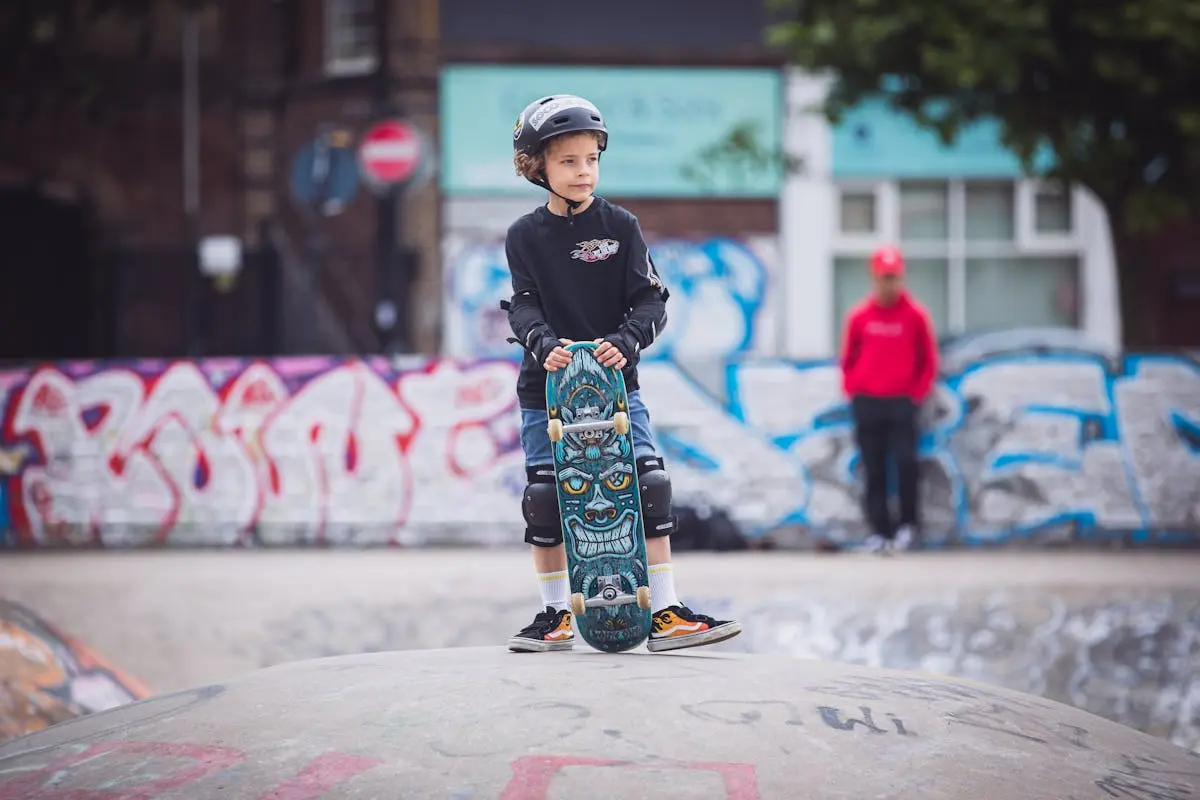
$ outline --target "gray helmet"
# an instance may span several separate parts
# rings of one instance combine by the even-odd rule
[[[604,151],[607,145],[608,132],[601,114],[595,105],[583,98],[572,95],[551,95],[539,99],[529,104],[517,119],[513,132],[514,152],[532,156],[538,153],[549,139],[562,134],[589,131],[600,132],[599,150]]]

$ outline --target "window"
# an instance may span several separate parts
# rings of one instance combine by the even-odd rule
[[[855,190],[847,189],[840,192],[840,229],[843,234],[870,234],[876,231],[876,203],[874,191],[868,190]]]
[[[377,64],[376,31],[374,12],[374,0],[325,0],[326,72],[333,75],[351,75],[371,72]]]
[[[949,185],[944,182],[901,182],[899,189],[900,225],[899,232],[901,241],[946,241],[949,237]]]
[[[1070,193],[1055,188],[1039,187],[1034,196],[1034,229],[1037,234],[1067,234],[1072,232],[1072,205]]]
[[[981,182],[968,182],[964,187],[965,205],[965,236],[966,240],[1001,242],[1013,242],[1016,237],[1016,192],[1014,182]]]
[[[869,292],[870,281],[865,262],[872,248],[884,242],[899,241],[909,266],[907,282],[912,292],[928,309],[939,336],[974,330],[1032,326],[1080,327],[1084,245],[1075,229],[1071,192],[1030,180],[980,179],[976,180],[908,180],[880,183],[869,192],[858,186],[841,186],[841,220],[834,238],[833,289],[835,340],[840,348],[845,313]]]
[[[1006,258],[967,258],[965,268],[965,328],[973,330],[1026,326],[1074,327],[1078,325],[1079,260],[1075,257],[1025,257]]]

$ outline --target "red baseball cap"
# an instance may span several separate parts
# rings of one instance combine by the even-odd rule
[[[870,266],[872,273],[878,276],[893,275],[902,275],[905,271],[905,263],[903,255],[896,246],[887,245],[874,250],[870,260]]]

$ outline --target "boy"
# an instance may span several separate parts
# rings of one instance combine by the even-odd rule
[[[696,613],[680,603],[674,587],[669,538],[676,525],[671,512],[670,479],[650,430],[648,412],[641,398],[636,367],[642,350],[653,342],[666,323],[665,302],[669,294],[655,271],[636,218],[626,210],[594,195],[599,173],[599,159],[609,140],[602,114],[592,103],[572,95],[543,97],[525,108],[514,127],[514,163],[518,174],[549,192],[548,202],[515,221],[507,231],[506,253],[513,283],[512,303],[502,303],[518,343],[526,350],[517,382],[527,480],[522,507],[544,610],[509,641],[510,651],[535,652],[570,649],[575,641],[568,606],[570,590],[562,536],[553,457],[547,430],[545,387],[547,372],[567,367],[571,355],[562,345],[577,341],[597,341],[600,363],[623,370],[629,397],[629,410],[647,543],[653,626],[646,648],[655,652],[715,643],[738,635],[742,625]]]
[[[905,261],[897,247],[885,246],[873,252],[869,264],[873,292],[847,314],[841,363],[844,391],[851,401],[852,418],[865,477],[865,512],[872,531],[865,543],[866,550],[885,553],[909,549],[919,534],[919,501],[918,410],[931,391],[937,372],[938,355],[933,326],[926,308],[904,289]],[[896,459],[900,501],[900,517],[897,526],[889,510],[887,480],[888,455]]]

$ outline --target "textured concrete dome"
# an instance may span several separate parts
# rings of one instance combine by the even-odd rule
[[[384,653],[296,662],[70,721],[0,747],[0,800],[163,798],[310,800],[333,798],[736,798],[921,798],[925,800],[1100,800],[1122,797],[1184,798],[1200,794],[1200,759],[1175,745],[1061,704],[989,686],[917,674],[779,657],[710,653],[604,655],[581,648],[575,652],[528,655],[491,647]]]

